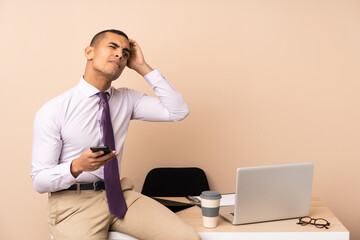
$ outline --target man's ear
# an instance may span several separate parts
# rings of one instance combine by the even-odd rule
[[[90,46],[87,46],[85,49],[85,56],[88,60],[92,60],[94,53],[94,47]]]

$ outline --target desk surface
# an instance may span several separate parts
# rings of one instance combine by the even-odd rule
[[[208,229],[203,227],[202,224],[201,209],[199,207],[195,206],[176,213],[180,218],[195,229],[200,235],[203,240],[211,240],[220,239],[224,240],[229,239],[244,239],[249,240],[272,239],[280,240],[284,239],[301,240],[305,239],[308,240],[322,239],[331,240],[349,240],[349,232],[336,217],[323,203],[319,198],[312,198],[310,212],[310,216],[314,218],[326,218],[330,223],[329,229],[320,229],[312,225],[303,226],[296,224],[298,220],[294,219],[242,225],[233,225],[221,217],[218,220],[218,226],[213,229]],[[186,202],[188,202],[188,200],[184,198],[171,198],[171,200]]]

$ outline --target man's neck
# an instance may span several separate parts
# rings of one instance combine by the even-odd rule
[[[103,92],[107,90],[111,85],[111,83],[112,81],[108,79],[104,76],[98,76],[95,74],[88,74],[86,71],[83,77],[84,79],[84,80],[96,88],[100,91]]]

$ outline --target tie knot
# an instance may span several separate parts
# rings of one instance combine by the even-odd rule
[[[107,103],[108,101],[107,97],[108,93],[106,92],[101,92],[97,93],[97,94],[102,101],[103,103]]]

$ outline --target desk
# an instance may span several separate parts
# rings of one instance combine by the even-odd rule
[[[220,216],[218,220],[218,226],[213,229],[207,229],[202,226],[202,221],[201,208],[195,206],[176,213],[182,220],[194,228],[199,234],[202,240],[349,240],[349,232],[336,217],[323,203],[319,198],[312,198],[311,203],[310,216],[314,218],[326,218],[330,223],[329,229],[320,229],[312,225],[301,226],[297,224],[298,220],[294,219],[261,223],[241,225],[233,225],[225,220]],[[121,239],[134,240],[134,238],[124,236],[123,234],[115,232],[110,232],[108,240],[116,240]],[[188,203],[189,201],[185,198],[163,198],[170,200]]]
[[[298,220],[294,219],[261,223],[241,225],[233,225],[221,217],[218,220],[218,226],[213,229],[208,229],[203,227],[202,224],[201,209],[195,206],[176,213],[181,219],[191,226],[198,232],[202,240],[243,240],[263,240],[267,239],[272,240],[335,240],[349,240],[349,232],[336,217],[323,203],[319,198],[312,198],[311,203],[310,216],[314,218],[319,218],[321,217],[327,219],[330,223],[329,229],[320,229],[312,225],[301,226],[297,224]],[[178,198],[174,201],[187,201],[185,198]]]

